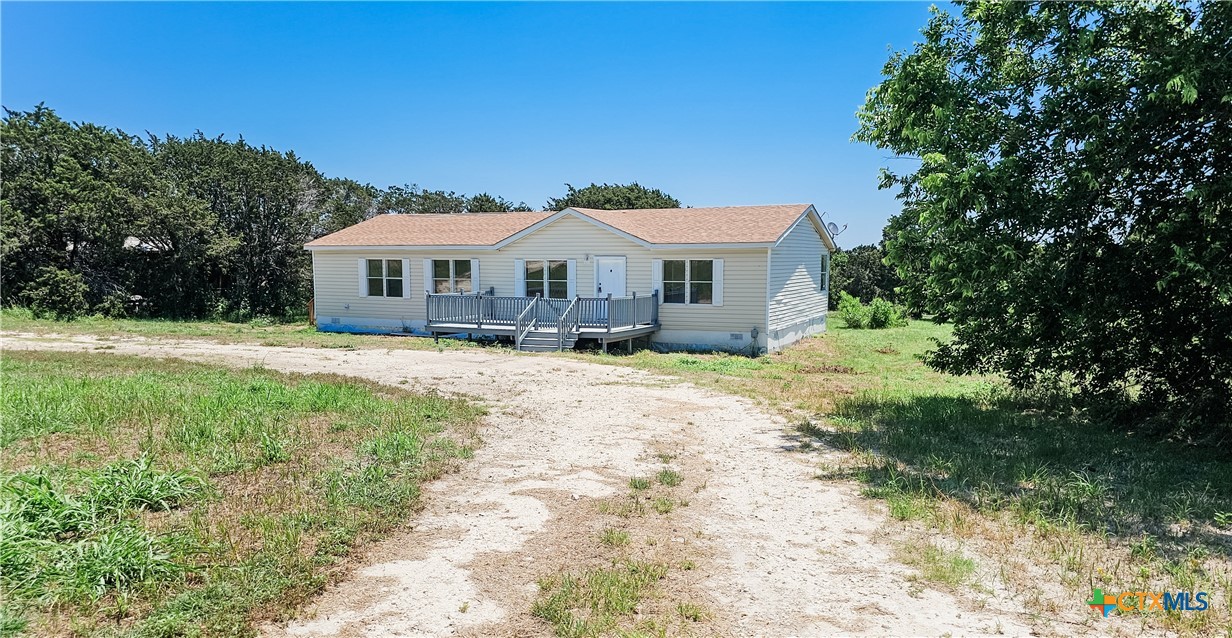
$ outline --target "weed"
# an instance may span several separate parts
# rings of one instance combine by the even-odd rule
[[[629,485],[631,489],[638,490],[645,490],[650,488],[651,484],[649,479],[642,477],[634,477],[629,479]]]
[[[603,544],[613,547],[620,547],[628,545],[630,541],[630,536],[627,531],[614,528],[607,528],[602,531],[600,539]]]
[[[658,482],[663,485],[669,487],[674,487],[679,485],[683,480],[681,475],[675,471],[668,469],[662,469],[656,476]]]
[[[676,610],[680,617],[691,622],[700,622],[709,616],[703,607],[693,603],[682,602],[677,604]]]
[[[660,496],[653,499],[652,503],[652,507],[658,514],[667,514],[671,512],[675,509],[677,502],[670,498]]]

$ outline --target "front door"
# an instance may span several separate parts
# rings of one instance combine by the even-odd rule
[[[622,256],[600,256],[596,258],[596,297],[607,297],[609,294],[614,297],[622,297],[626,295],[626,258]]]

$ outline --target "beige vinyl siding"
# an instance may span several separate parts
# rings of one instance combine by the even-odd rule
[[[577,295],[595,296],[594,256],[626,256],[626,294],[649,295],[653,291],[651,265],[652,259],[724,259],[724,306],[660,304],[660,321],[665,329],[688,331],[747,332],[755,326],[764,333],[765,313],[766,249],[686,249],[652,250],[587,221],[570,216],[566,216],[496,252],[499,258],[487,257],[501,269],[510,272],[510,291],[512,287],[512,259],[577,259]]]
[[[319,325],[333,324],[332,319],[337,318],[340,326],[352,325],[347,319],[378,319],[393,322],[422,322],[426,320],[425,286],[423,260],[427,258],[454,259],[485,259],[483,254],[467,251],[417,251],[399,250],[378,251],[368,249],[344,251],[313,251],[315,307]],[[361,259],[409,259],[409,271],[404,274],[404,286],[409,287],[409,298],[367,297],[360,295],[359,272]],[[481,263],[478,285],[486,288],[484,267]]]
[[[821,291],[821,256],[828,253],[819,231],[808,217],[800,221],[776,247],[771,250],[770,261],[770,291],[769,326],[771,339],[777,339],[775,331],[787,331],[803,324],[823,324],[828,307],[827,294]]]

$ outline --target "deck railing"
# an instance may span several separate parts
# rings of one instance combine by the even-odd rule
[[[566,336],[578,333],[579,304],[581,297],[575,297],[563,313],[558,323],[558,351],[563,350]]]
[[[518,340],[532,329],[549,330],[571,334],[585,330],[596,330],[610,332],[658,324],[658,290],[648,296],[635,294],[625,297],[576,297],[572,299],[553,299],[517,296],[507,297],[479,294],[428,294],[426,298],[428,326],[471,327],[480,331],[484,326],[514,328]]]
[[[518,314],[515,320],[515,330],[514,334],[515,342],[515,348],[521,350],[522,341],[529,332],[534,328],[537,323],[537,317],[534,311],[537,309],[539,298],[535,297],[526,307],[522,312]]]

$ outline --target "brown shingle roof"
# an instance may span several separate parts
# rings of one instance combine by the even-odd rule
[[[596,220],[653,244],[717,244],[740,243],[773,243],[809,208],[808,204],[699,208],[614,210],[573,209]]]
[[[806,204],[668,209],[601,210],[578,208],[572,210],[652,244],[734,244],[775,242],[810,206]],[[518,212],[510,213],[436,214],[412,214],[382,215],[309,242],[308,247],[345,246],[492,246],[555,214],[551,212]]]
[[[308,247],[336,246],[490,246],[550,216],[553,212],[514,212],[510,213],[424,214],[403,214],[381,215],[309,242]]]

